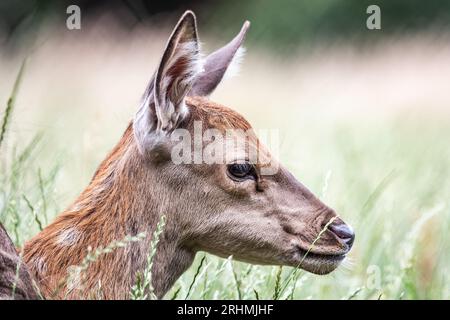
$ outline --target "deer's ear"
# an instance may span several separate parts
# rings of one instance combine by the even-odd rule
[[[237,35],[228,44],[207,56],[202,72],[197,75],[195,82],[189,94],[189,95],[206,96],[210,95],[215,89],[222,79],[228,68],[238,54],[238,50],[241,46],[245,38],[246,33],[250,25],[250,21],[246,21]]]
[[[200,56],[195,15],[190,11],[186,11],[180,19],[173,31],[169,39],[159,65],[144,94],[141,106],[136,115],[133,123],[135,135],[141,148],[150,148],[155,145],[177,127],[186,115],[187,109],[184,102],[185,97],[192,87],[196,76],[201,70]]]

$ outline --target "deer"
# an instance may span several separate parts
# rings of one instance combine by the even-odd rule
[[[250,24],[247,20],[237,35],[225,46],[204,57],[201,53],[195,14],[187,10],[179,20],[169,38],[158,66],[144,92],[138,109],[118,143],[101,163],[86,188],[70,206],[23,246],[23,258],[43,296],[48,299],[72,298],[77,299],[99,298],[110,299],[126,299],[130,297],[130,289],[146,266],[152,237],[162,216],[166,219],[153,260],[151,284],[156,297],[161,300],[182,274],[189,268],[198,252],[205,252],[224,258],[231,256],[236,260],[254,264],[292,266],[319,275],[330,273],[338,267],[350,251],[355,238],[353,229],[290,173],[259,140],[248,121],[239,113],[208,98],[217,87],[239,52]],[[172,137],[179,129],[192,134],[195,123],[201,123],[201,130],[213,129],[219,132],[235,129],[251,132],[248,144],[234,152],[235,158],[226,163],[173,163],[171,154],[176,142]],[[73,290],[62,283],[70,267],[81,263],[88,248],[97,248],[128,235],[136,235],[144,231],[147,237],[101,256],[87,267],[81,290]],[[257,150],[264,161],[248,161],[248,149]],[[263,173],[268,164],[277,166],[277,172]]]

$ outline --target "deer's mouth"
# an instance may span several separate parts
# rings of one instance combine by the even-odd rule
[[[331,272],[337,268],[340,264],[346,257],[346,253],[319,253],[304,249],[299,246],[296,246],[296,251],[294,254],[295,259],[294,260],[298,263],[294,266],[315,274],[326,274]]]

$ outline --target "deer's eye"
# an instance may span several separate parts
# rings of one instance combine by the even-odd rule
[[[235,180],[254,179],[256,178],[255,169],[250,163],[246,162],[244,163],[237,163],[229,164],[228,167],[228,172],[230,177]]]

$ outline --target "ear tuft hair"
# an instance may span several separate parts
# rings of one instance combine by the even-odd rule
[[[227,68],[223,77],[223,81],[224,80],[230,79],[236,76],[240,73],[242,63],[244,59],[246,52],[246,48],[244,47],[239,47]]]
[[[242,44],[245,38],[246,33],[250,25],[250,21],[246,21],[243,25],[239,33],[228,44],[207,56],[205,60],[204,72],[199,73],[191,90],[188,95],[195,96],[195,95],[202,96],[207,96],[211,94],[223,78],[227,70],[232,62],[241,60],[244,51],[240,50]]]

